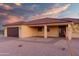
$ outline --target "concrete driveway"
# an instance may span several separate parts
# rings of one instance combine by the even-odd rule
[[[69,55],[68,52],[67,44],[66,40],[65,40],[62,38],[50,38],[46,39],[40,38],[28,38],[24,39],[12,38],[8,38],[0,37],[0,55],[5,56],[3,55],[10,56],[65,56]],[[73,49],[74,53],[73,55],[79,55],[78,51],[79,53],[78,49],[79,51],[79,40],[77,39],[73,40],[71,41],[73,41],[72,44],[72,48],[75,48]],[[61,49],[64,48],[66,49]]]

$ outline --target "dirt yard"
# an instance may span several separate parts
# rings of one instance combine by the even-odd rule
[[[12,38],[8,38],[0,37],[0,55],[2,56],[6,56],[4,55],[9,56],[68,56],[69,55],[68,50],[67,41],[63,38],[50,38],[46,39],[40,38],[28,38],[24,39]],[[77,55],[75,56],[79,55],[79,39],[73,39],[71,44],[73,52],[73,55]]]

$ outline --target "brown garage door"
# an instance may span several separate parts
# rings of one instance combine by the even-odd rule
[[[8,28],[7,29],[7,36],[10,37],[19,37],[19,28],[17,27],[10,27]]]

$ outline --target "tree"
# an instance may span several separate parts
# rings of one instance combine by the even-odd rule
[[[68,24],[67,31],[67,35],[66,39],[67,37],[67,42],[69,54],[70,55],[72,56],[73,54],[71,43],[73,42],[71,42],[73,30],[75,29],[74,26],[73,22],[72,24],[71,22],[70,24]]]

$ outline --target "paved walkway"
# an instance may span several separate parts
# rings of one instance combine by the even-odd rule
[[[21,40],[23,39],[13,38],[8,38],[0,37],[0,55],[16,56],[65,56],[70,55],[68,53],[68,49],[66,40],[65,40],[62,38],[63,39],[59,38],[60,39],[56,38],[50,38],[46,39],[40,38],[28,38]],[[79,55],[78,51],[79,53],[79,40],[77,39],[74,40],[72,40],[72,46],[74,54],[72,55]]]

